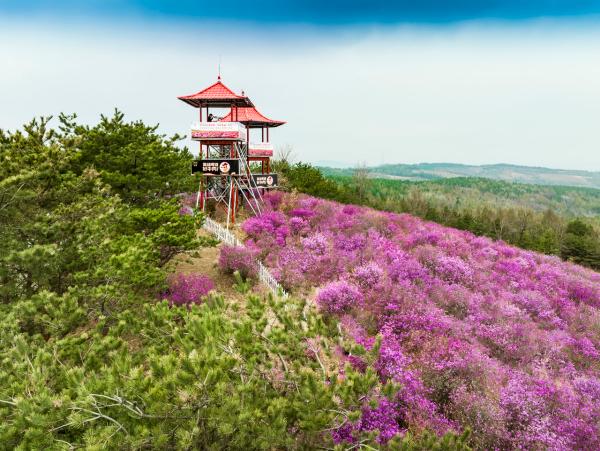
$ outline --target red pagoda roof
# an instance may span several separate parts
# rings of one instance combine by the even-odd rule
[[[233,121],[242,123],[251,128],[254,127],[276,127],[284,124],[286,122],[269,119],[257,111],[255,107],[243,107],[241,108],[236,108],[233,112]],[[229,113],[219,121],[228,122],[232,122],[232,112]]]
[[[233,105],[245,107],[252,107],[253,105],[249,98],[243,95],[237,95],[229,88],[222,83],[219,76],[218,81],[209,87],[194,94],[177,97],[181,100],[197,108],[205,106],[209,106],[226,108]]]

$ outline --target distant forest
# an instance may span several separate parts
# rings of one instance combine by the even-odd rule
[[[471,208],[479,206],[483,203],[506,208],[518,208],[527,207],[539,212],[551,210],[558,214],[570,217],[586,217],[593,221],[593,218],[600,219],[600,189],[553,185],[555,186],[518,183],[475,177],[461,177],[441,179],[426,181],[411,181],[375,178],[371,177],[366,183],[371,187],[373,193],[382,198],[389,196],[407,195],[417,192],[424,194],[429,199],[435,200],[457,208]],[[323,171],[326,176],[340,183],[347,185],[356,175],[356,170],[352,174],[341,176],[327,173]],[[362,174],[366,171],[361,169]]]
[[[286,161],[279,161],[276,165],[289,189],[294,189],[314,195],[344,202],[370,206],[377,209],[402,213],[409,213],[442,224],[504,241],[522,248],[559,256],[564,259],[600,270],[600,190],[588,188],[534,185],[471,177],[464,177],[419,181],[374,178],[367,168],[351,170],[323,170],[304,163],[291,164]]]
[[[374,178],[386,178],[415,181],[424,180],[433,180],[460,177],[476,177],[513,182],[541,185],[556,185],[595,188],[600,189],[600,172],[577,170],[556,169],[505,164],[478,165],[469,165],[449,163],[421,163],[417,164],[387,164],[368,168]],[[318,167],[325,173],[329,175],[352,175],[353,169],[349,168],[342,169],[327,167]]]

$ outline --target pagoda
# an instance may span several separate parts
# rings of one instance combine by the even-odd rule
[[[275,188],[277,184],[277,174],[271,173],[271,159],[273,155],[273,147],[270,142],[269,129],[285,124],[285,122],[270,119],[259,112],[249,98],[243,93],[237,94],[223,83],[219,75],[216,83],[194,94],[177,97],[181,100],[198,109],[198,121],[191,124],[191,140],[199,142],[199,158],[192,163],[192,173],[200,175],[196,207],[205,212],[207,202],[214,202],[227,210],[227,226],[234,223],[240,206],[245,203],[254,214],[260,214],[262,207],[262,195],[266,189]],[[252,140],[258,129],[260,129],[260,141]],[[223,116],[216,116],[223,111]]]

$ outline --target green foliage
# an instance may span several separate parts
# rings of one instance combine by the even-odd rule
[[[178,148],[175,144],[182,137],[176,136],[168,139],[156,133],[157,126],[149,127],[139,121],[127,123],[118,110],[111,118],[101,116],[101,121],[93,127],[77,124],[75,116],[59,115],[59,130],[49,128],[51,117],[36,119],[23,126],[23,131],[9,132],[0,131],[0,155],[4,164],[0,169],[2,182],[19,183],[26,192],[29,180],[45,181],[51,186],[71,172],[72,177],[80,176],[91,168],[98,172],[103,183],[111,186],[113,193],[117,193],[127,202],[142,204],[150,199],[186,191],[193,186],[193,179],[190,173],[191,155],[186,148]],[[0,208],[7,201],[14,206],[25,192],[14,198],[7,197],[0,185]],[[47,201],[59,199],[63,201],[67,193],[53,193],[61,195],[52,196],[41,188],[37,195],[44,195]]]
[[[0,413],[4,419],[0,431],[0,442],[6,448],[34,449],[82,446],[88,449],[214,449],[247,447],[251,449],[312,448],[328,441],[325,430],[361,407],[361,398],[374,392],[379,380],[372,371],[363,374],[347,369],[346,380],[337,379],[337,368],[324,366],[338,340],[320,338],[332,334],[327,325],[313,312],[304,321],[305,303],[301,301],[248,298],[248,314],[234,316],[227,313],[225,300],[214,295],[207,303],[190,309],[169,307],[165,302],[145,304],[139,311],[124,309],[111,318],[100,316],[94,324],[82,325],[79,317],[64,323],[63,312],[44,307],[45,302],[37,302],[27,308],[20,308],[25,301],[19,301],[13,313],[0,320],[2,365],[0,373]],[[43,313],[45,323],[62,327],[62,334],[57,330],[46,339],[38,330],[19,328],[15,323],[17,313],[32,321]],[[318,340],[319,359],[307,351],[307,340]]]
[[[400,195],[406,195],[412,192],[418,192],[430,200],[439,203],[466,208],[472,208],[483,204],[505,208],[527,208],[539,213],[550,210],[567,217],[597,217],[600,213],[600,189],[567,186],[530,184],[512,182],[475,177],[458,177],[425,181],[378,178],[382,174],[370,172],[371,195],[381,199],[390,196],[394,198]],[[328,178],[347,187],[352,186],[357,169],[334,170],[327,168],[322,168],[323,174]],[[362,173],[373,169],[358,168]]]
[[[200,213],[194,216],[178,214],[179,206],[176,202],[155,201],[144,208],[131,208],[123,222],[121,233],[142,233],[152,241],[154,247],[160,250],[160,267],[168,261],[175,255],[183,250],[192,248],[196,245],[209,245],[214,244],[213,240],[206,238],[197,238],[196,229],[201,226],[203,217]]]
[[[414,437],[409,433],[402,437],[394,438],[387,447],[391,450],[406,451],[447,451],[454,450],[467,451],[471,449],[469,445],[470,431],[468,430],[459,435],[448,433],[441,437],[435,435],[427,432],[419,436]]]
[[[592,236],[594,232],[593,228],[579,219],[574,220],[569,222],[566,228],[566,233],[581,237]]]
[[[251,290],[252,286],[250,277],[245,280],[239,271],[234,271],[233,276],[235,281],[234,288],[236,291],[242,294],[247,294]]]
[[[284,186],[311,195],[328,199],[343,201],[347,199],[343,191],[338,188],[337,184],[326,178],[323,175],[317,168],[305,163],[298,163],[291,165],[286,162],[274,162],[274,170],[281,172],[283,179],[282,181]]]
[[[566,228],[566,232],[560,252],[562,258],[570,260],[576,263],[596,268],[600,268],[600,247],[597,235],[591,226],[578,219],[569,222]]]
[[[3,287],[1,293],[6,303],[10,298],[27,297],[42,290],[49,290],[60,294],[75,286],[87,286],[90,296],[97,291],[104,292],[109,287],[152,290],[161,283],[164,277],[160,267],[176,253],[195,247],[199,244],[195,237],[196,223],[190,217],[177,215],[177,205],[166,202],[158,202],[154,208],[132,208],[122,203],[118,197],[108,195],[106,190],[100,184],[90,185],[90,190],[68,204],[60,204],[48,211],[40,205],[38,210],[31,209],[28,218],[18,217],[6,218],[6,226],[1,233],[0,281]]]
[[[110,298],[116,302],[123,297],[107,293],[126,286],[137,291],[155,289],[164,276],[159,268],[176,253],[197,246],[196,231],[202,217],[178,216],[176,204],[151,199],[142,206],[140,197],[135,199],[136,205],[130,205],[115,194],[115,187],[107,186],[98,170],[84,164],[81,148],[87,146],[88,134],[97,138],[100,129],[121,130],[116,137],[109,133],[103,138],[107,148],[116,149],[123,143],[123,130],[133,128],[139,136],[144,129],[154,147],[160,147],[154,132],[137,124],[124,124],[119,113],[110,121],[103,117],[102,124],[92,129],[72,124],[72,119],[61,115],[59,131],[48,128],[49,117],[36,120],[24,126],[24,132],[0,133],[0,157],[4,163],[0,168],[0,300],[6,303],[17,298],[29,297],[43,289],[61,294],[74,287],[87,287],[86,298]],[[177,160],[182,158],[181,150],[163,145],[162,152]],[[177,183],[178,171],[167,171],[173,184]],[[136,146],[133,137],[130,146]]]
[[[192,156],[187,150],[176,147],[174,143],[182,138],[178,136],[168,139],[156,133],[157,126],[147,126],[140,121],[128,123],[124,121],[124,114],[116,110],[111,118],[102,116],[100,122],[93,127],[78,125],[72,122],[72,118],[62,117],[63,134],[62,142],[71,142],[77,151],[76,172],[80,172],[88,167],[93,167],[100,172],[102,180],[125,200],[130,202],[141,203],[152,197],[188,191],[193,184],[190,168]]]

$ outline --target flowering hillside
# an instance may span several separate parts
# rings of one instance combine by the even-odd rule
[[[431,430],[437,433],[470,428],[475,448],[600,449],[600,274],[559,260],[404,215],[391,214],[317,199],[274,192],[266,196],[270,208],[260,217],[248,219],[242,226],[248,238],[246,244],[266,263],[284,286],[296,292],[318,287],[313,296],[323,313],[340,321],[346,333],[365,348],[381,345],[376,367],[381,380],[398,382],[403,387],[397,398],[374,407],[365,406],[361,419],[341,423],[332,435],[337,442],[352,442],[358,431],[378,431],[380,442],[407,431]],[[359,349],[341,351],[341,357],[358,369],[363,365]]]

